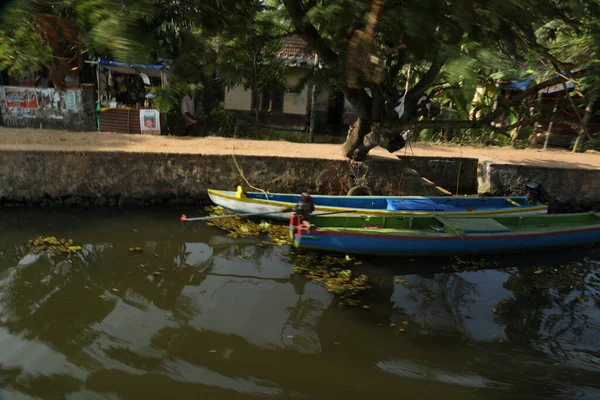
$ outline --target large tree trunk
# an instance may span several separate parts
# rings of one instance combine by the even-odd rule
[[[371,148],[365,147],[364,142],[365,136],[371,132],[371,121],[367,118],[360,118],[353,124],[349,128],[347,138],[343,146],[343,153],[345,157],[357,161],[363,161]]]
[[[372,148],[379,146],[387,150],[392,153],[401,149],[405,146],[405,141],[400,132],[388,129],[385,124],[379,123],[368,124],[366,119],[358,119],[349,129],[347,139],[343,146],[343,155],[355,161],[364,161],[367,155]]]

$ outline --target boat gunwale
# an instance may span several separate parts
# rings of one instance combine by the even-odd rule
[[[382,233],[377,233],[376,230],[370,231],[339,231],[319,228],[317,227],[310,229],[307,235],[341,236],[352,237],[361,237],[377,239],[396,239],[419,240],[501,240],[527,238],[584,232],[596,230],[600,230],[600,223],[584,227],[577,227],[539,232],[521,233],[510,232],[490,233],[464,233],[460,234],[454,233],[440,233],[434,232],[423,234],[401,235]]]

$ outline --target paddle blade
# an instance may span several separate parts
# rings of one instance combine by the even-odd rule
[[[186,226],[188,221],[186,215],[182,214],[180,218],[181,225],[185,227]]]

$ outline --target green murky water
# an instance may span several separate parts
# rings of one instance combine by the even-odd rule
[[[194,210],[128,211],[60,211],[54,210],[0,210],[0,399],[298,399],[537,399],[600,398],[600,326],[599,255],[590,249],[500,258],[496,269],[455,272],[452,259],[415,261],[396,259],[365,260],[356,272],[368,273],[372,287],[361,299],[371,309],[339,308],[336,299],[320,286],[294,274],[285,259],[286,248],[259,247],[253,240],[229,239],[215,228],[201,227],[184,233],[177,222],[181,211],[194,216]],[[70,238],[84,245],[83,253],[69,262],[63,258],[28,254],[27,241],[39,234]],[[131,246],[144,248],[142,253],[129,252]]]

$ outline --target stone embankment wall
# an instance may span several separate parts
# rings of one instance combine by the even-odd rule
[[[159,204],[208,203],[207,188],[234,190],[239,183],[249,190],[231,156],[110,152],[0,151],[0,204],[41,206],[60,205],[82,205],[117,206]],[[425,181],[415,172],[399,161],[376,160],[365,164],[351,163],[347,161],[274,157],[238,156],[237,160],[240,168],[252,185],[274,192],[300,193],[306,190],[330,194],[345,194],[353,187],[359,184],[366,184],[374,194],[401,195],[444,195],[435,186]]]
[[[435,157],[398,156],[399,160],[405,163],[405,166],[420,172],[423,176],[438,185],[453,193],[464,194],[472,194],[477,193],[477,179],[478,159],[474,158]]]
[[[56,206],[63,205],[134,206],[157,204],[197,204],[208,203],[207,188],[234,190],[239,183],[247,190],[252,190],[245,182],[230,155],[199,155],[95,151],[81,152],[31,151],[6,151],[0,151],[0,205]],[[367,185],[375,195],[444,195],[437,185],[454,192],[458,186],[460,194],[525,195],[524,185],[529,180],[538,180],[549,192],[549,207],[551,212],[562,212],[600,210],[600,170],[543,167],[496,163],[471,159],[445,159],[415,157],[401,160],[377,159],[364,163],[352,163],[348,161],[275,157],[237,156],[239,167],[251,184],[272,192],[299,193],[306,190],[322,194],[344,195],[355,185]]]
[[[501,164],[488,161],[479,161],[477,177],[479,193],[488,193],[492,195],[516,195],[525,194],[525,185],[527,181],[535,180],[541,183],[548,193],[549,201],[549,212],[571,212],[600,211],[600,170],[596,169],[572,168],[560,168],[511,164]]]

